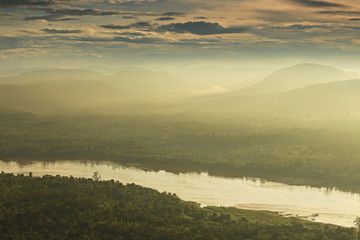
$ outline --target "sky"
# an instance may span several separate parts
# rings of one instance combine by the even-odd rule
[[[354,68],[360,63],[360,2],[356,0],[328,0],[324,1],[310,0],[132,0],[75,0],[0,0],[0,69],[22,67],[87,67],[94,66],[114,68],[147,68],[203,66],[254,66],[258,64],[263,67],[301,62],[317,62]]]

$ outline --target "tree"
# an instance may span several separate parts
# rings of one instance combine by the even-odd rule
[[[101,174],[100,176],[99,172],[94,172],[93,176],[92,177],[93,180],[96,181],[97,181],[101,180]]]
[[[357,229],[360,230],[360,217],[357,217],[354,221],[354,223]]]
[[[356,217],[356,219],[354,220],[355,228],[356,226],[358,233],[360,230],[360,217]],[[359,235],[357,232],[356,237],[356,239],[359,239]]]

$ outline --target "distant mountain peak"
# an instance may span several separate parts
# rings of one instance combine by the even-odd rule
[[[249,95],[253,95],[275,93],[283,92],[292,90],[306,86],[318,83],[323,83],[343,80],[353,78],[355,74],[348,73],[330,66],[313,63],[301,63],[288,67],[278,70],[271,74],[262,81],[251,86],[241,90],[241,94]]]

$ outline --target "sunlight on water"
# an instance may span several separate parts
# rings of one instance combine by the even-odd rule
[[[31,171],[34,176],[41,176],[46,174],[91,178],[94,172],[99,172],[102,180],[108,180],[113,179],[125,183],[133,183],[163,191],[175,193],[181,198],[185,200],[198,202],[202,205],[229,206],[234,206],[245,209],[263,210],[267,210],[279,212],[283,214],[290,214],[302,216],[308,216],[314,214],[319,214],[315,221],[328,223],[350,227],[354,226],[353,222],[357,215],[360,215],[360,195],[336,190],[331,190],[324,188],[316,188],[305,186],[292,186],[273,182],[263,181],[259,179],[235,178],[226,178],[210,176],[206,173],[197,174],[193,173],[175,174],[163,171],[156,172],[140,170],[136,168],[104,163],[98,164],[82,161],[33,162],[26,164],[19,164],[15,162],[6,162],[0,161],[0,171],[18,174],[27,174]]]

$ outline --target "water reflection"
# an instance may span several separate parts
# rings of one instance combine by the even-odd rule
[[[47,174],[91,178],[95,172],[99,172],[102,180],[118,180],[124,183],[133,183],[163,191],[175,193],[184,200],[195,201],[202,205],[231,206],[247,209],[276,211],[285,214],[289,214],[303,216],[312,216],[316,221],[330,223],[349,227],[353,226],[353,221],[356,217],[356,213],[360,213],[360,195],[327,188],[317,188],[306,186],[295,186],[278,183],[252,178],[226,178],[210,176],[206,173],[184,173],[176,174],[163,171],[153,171],[143,170],[133,167],[127,167],[106,163],[96,163],[88,161],[78,161],[30,162],[23,164],[19,164],[15,162],[6,162],[0,161],[0,171],[11,172],[17,174],[27,174],[32,171],[33,176],[41,176]]]

